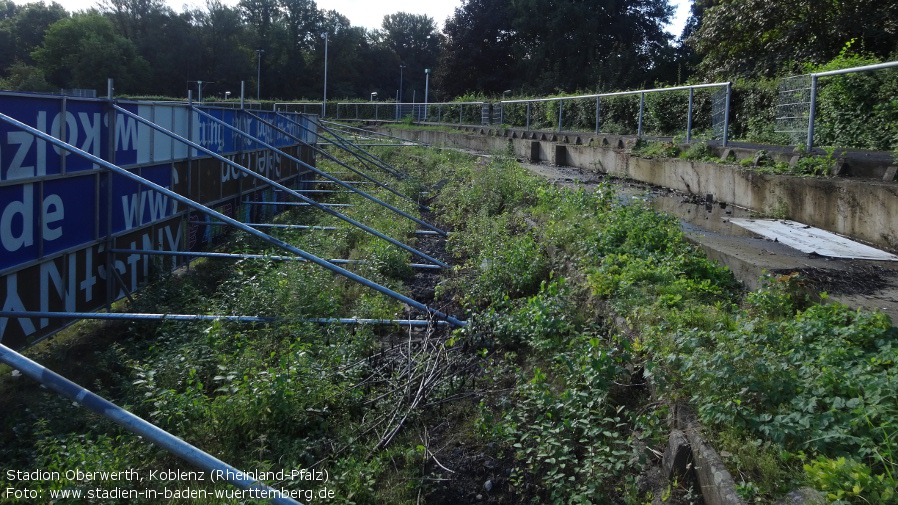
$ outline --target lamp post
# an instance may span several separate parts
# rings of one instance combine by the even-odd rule
[[[257,100],[260,101],[261,79],[261,55],[265,51],[261,49],[256,49],[257,57]]]
[[[327,77],[328,55],[328,33],[329,32],[325,31],[325,42],[324,65],[324,78],[323,91],[322,114],[322,119],[326,114],[327,88]]]
[[[424,101],[425,109],[424,111],[425,121],[428,116],[428,109],[429,87],[429,79],[430,69],[426,67],[425,72],[425,96]]]
[[[403,98],[403,69],[407,67],[404,65],[400,65],[400,80],[399,97],[399,101],[402,102]]]

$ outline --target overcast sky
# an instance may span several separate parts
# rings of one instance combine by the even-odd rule
[[[319,9],[334,10],[348,17],[352,25],[370,28],[380,28],[384,16],[398,12],[406,12],[414,14],[426,14],[435,20],[440,29],[446,18],[452,15],[455,8],[461,5],[461,0],[315,0]],[[674,21],[668,30],[677,37],[681,32],[689,13],[689,0],[671,0],[678,7]],[[85,9],[98,5],[98,0],[55,0],[71,12]],[[182,11],[185,4],[192,7],[202,7],[206,3],[201,0],[165,0],[176,11]],[[239,0],[223,0],[225,4],[236,5]],[[29,0],[13,0],[18,4],[29,3]],[[44,0],[48,3],[53,0]]]

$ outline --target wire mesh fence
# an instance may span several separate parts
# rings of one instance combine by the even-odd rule
[[[727,124],[727,112],[728,106],[727,102],[728,96],[728,88],[718,88],[712,96],[712,138],[715,140],[725,140]]]
[[[776,109],[775,132],[789,137],[790,141],[795,144],[803,143],[807,139],[810,109],[811,105],[811,84],[812,78],[810,74],[786,77],[780,81],[778,88],[778,101]]]

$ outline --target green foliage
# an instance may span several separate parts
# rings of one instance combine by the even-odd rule
[[[590,503],[607,499],[618,494],[618,482],[634,463],[638,465],[645,454],[640,452],[640,440],[628,433],[628,427],[635,423],[640,426],[641,436],[647,439],[660,435],[660,430],[649,428],[655,423],[627,411],[621,388],[629,382],[630,349],[626,339],[616,338],[606,341],[588,334],[573,339],[557,353],[547,369],[534,368],[530,374],[520,370],[520,384],[505,405],[507,411],[499,418],[488,416],[480,429],[492,439],[499,438],[513,449],[516,465],[511,481],[523,496],[533,496],[543,503]]]
[[[675,143],[669,142],[661,142],[647,141],[640,139],[632,148],[631,153],[637,156],[647,158],[676,158],[680,153],[679,147]]]
[[[828,148],[825,155],[821,156],[805,156],[800,158],[791,171],[798,175],[805,175],[815,177],[820,176],[827,177],[831,175],[834,165],[836,161],[834,148]]]
[[[898,102],[894,98],[898,85],[898,72],[888,69],[879,71],[856,73],[820,78],[819,83],[817,125],[815,129],[815,143],[825,145],[837,145],[844,147],[886,150],[891,150],[898,146]],[[853,44],[849,42],[838,56],[826,64],[810,69],[813,73],[881,63],[879,59],[862,53],[854,53],[851,49]]]
[[[885,474],[874,474],[869,466],[852,458],[847,459],[843,457],[832,459],[821,456],[804,466],[813,487],[827,494],[827,498],[837,503],[890,503],[896,499],[896,490],[898,483],[894,478]]]
[[[894,475],[895,461],[884,456],[880,448],[894,447],[893,432],[889,431],[898,421],[895,416],[896,351],[893,345],[895,334],[887,317],[880,314],[854,311],[838,304],[818,305],[795,299],[788,286],[773,286],[760,291],[747,299],[749,309],[738,319],[738,327],[724,331],[684,330],[677,331],[676,344],[681,352],[670,357],[670,362],[691,385],[693,402],[705,423],[734,427],[761,435],[791,451],[803,451],[830,457],[849,456],[863,458],[879,471]]]
[[[33,52],[33,56],[50,81],[63,87],[80,88],[105,89],[108,77],[115,76],[116,82],[122,91],[135,91],[140,89],[142,80],[146,79],[149,69],[147,61],[139,55],[133,42],[116,33],[113,24],[106,18],[96,13],[78,15],[60,20],[49,28],[40,47]]]
[[[846,42],[857,39],[860,45],[884,58],[895,48],[896,34],[888,28],[898,17],[898,8],[891,4],[886,5],[870,0],[851,1],[839,0],[823,4],[809,0],[787,3],[758,0],[725,0],[706,5],[698,31],[688,40],[703,58],[698,68],[706,78],[771,77],[796,71],[802,62],[823,63],[836,56]]]
[[[5,79],[0,79],[0,89],[4,89],[18,91],[45,92],[56,91],[56,89],[47,82],[44,73],[40,69],[17,62],[8,68],[9,77]]]
[[[690,145],[690,146],[686,151],[681,153],[681,157],[688,160],[697,161],[716,161],[717,157],[713,153],[706,142],[697,142]]]
[[[496,303],[475,320],[472,330],[478,341],[489,343],[494,342],[516,350],[530,348],[541,351],[565,346],[569,338],[573,336],[579,326],[577,307],[572,303],[570,290],[564,278],[541,284],[539,293],[523,300],[513,300],[508,297]]]

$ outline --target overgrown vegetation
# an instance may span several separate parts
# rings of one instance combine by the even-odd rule
[[[844,503],[894,502],[896,471],[896,333],[887,317],[826,303],[806,292],[798,275],[771,277],[766,287],[744,296],[730,272],[708,260],[684,238],[677,221],[641,203],[623,204],[610,184],[574,191],[548,185],[507,157],[474,158],[448,150],[403,148],[380,153],[410,177],[399,185],[414,195],[423,188],[432,190],[434,215],[452,232],[445,246],[457,267],[442,276],[433,305],[468,318],[469,326],[456,332],[317,325],[302,320],[314,317],[404,318],[404,308],[395,301],[305,263],[268,261],[204,262],[146,288],[131,310],[289,316],[277,324],[147,322],[112,325],[84,324],[68,336],[34,351],[36,357],[168,430],[243,469],[266,470],[327,469],[336,503],[454,503],[481,500],[496,503],[641,503],[691,492],[686,488],[652,488],[644,478],[667,441],[667,406],[676,401],[691,404],[722,448],[746,498],[769,503],[791,489],[809,485]],[[11,377],[3,373],[3,469],[155,470],[181,468],[178,460],[47,392]],[[351,227],[339,225],[337,232],[282,231],[284,239],[322,257],[358,259],[352,269],[400,292],[426,292],[408,266],[413,257]],[[336,193],[334,202],[355,204],[346,212],[391,236],[413,242],[414,224],[359,198]],[[237,235],[230,244],[235,250],[259,251],[261,244]],[[284,223],[319,224],[307,213],[281,216]],[[274,486],[298,489],[309,482],[286,481]],[[409,205],[384,192],[378,195],[406,209]],[[179,483],[163,480],[146,485],[158,489]],[[230,503],[225,498],[193,503]]]
[[[511,368],[518,378],[515,393],[481,403],[480,433],[489,440],[504,439],[507,445],[497,451],[516,460],[512,483],[520,493],[541,502],[563,503],[597,494],[627,502],[644,499],[632,474],[615,473],[623,466],[638,467],[648,454],[638,448],[660,442],[663,406],[644,397],[641,408],[628,403],[648,378],[659,387],[659,400],[687,402],[696,408],[703,422],[716,431],[745,498],[769,503],[788,491],[808,484],[845,503],[894,501],[896,422],[894,391],[895,333],[887,317],[810,299],[796,275],[772,279],[768,286],[742,299],[730,273],[703,258],[682,236],[677,222],[644,206],[619,204],[611,187],[599,187],[594,193],[574,192],[541,186],[527,189],[528,198],[510,209],[507,197],[471,198],[449,208],[475,209],[485,222],[471,218],[466,229],[484,243],[494,243],[511,232],[535,239],[541,248],[528,250],[531,261],[501,262],[498,268],[548,261],[549,268],[538,292],[519,298],[480,297],[486,308],[472,326],[469,338],[505,352],[500,367]],[[477,265],[490,264],[491,253],[459,245],[454,249],[472,273],[462,282],[478,293]],[[492,191],[511,196],[527,183],[504,184],[485,169],[474,174]],[[493,170],[517,179],[514,164],[493,162]],[[601,439],[602,454],[578,444]],[[627,321],[623,327],[607,321],[616,317]],[[639,336],[619,336],[632,328]]]

